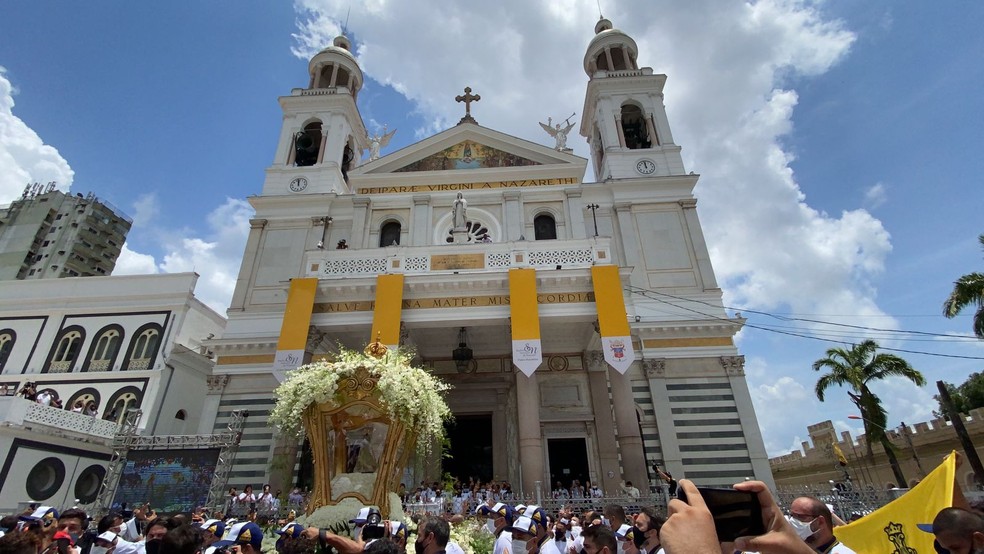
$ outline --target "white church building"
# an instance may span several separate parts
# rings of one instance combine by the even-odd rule
[[[590,144],[593,179],[584,181],[588,161],[565,148],[569,122],[553,128],[556,144],[537,144],[496,131],[493,122],[478,123],[470,111],[481,112],[469,88],[460,98],[467,113],[456,126],[379,158],[380,137],[369,137],[356,103],[364,78],[347,38],[341,36],[309,61],[310,81],[279,99],[284,118],[277,149],[259,193],[248,198],[255,211],[224,333],[204,343],[217,355],[200,429],[224,429],[233,409],[248,409],[251,414],[230,480],[232,487],[268,483],[285,490],[311,471],[302,445],[280,437],[265,423],[279,376],[299,363],[330,355],[339,344],[359,350],[378,335],[385,344],[414,349],[421,363],[454,385],[448,399],[456,419],[451,435],[456,476],[506,480],[525,492],[580,478],[613,492],[626,479],[642,489],[654,483],[653,464],[703,485],[727,485],[748,478],[773,481],[734,337],[745,321],[726,313],[702,232],[693,190],[700,176],[686,171],[661,99],[667,77],[641,65],[634,40],[602,18],[583,56],[588,80],[578,133]],[[515,340],[537,340],[539,358],[519,369]],[[372,150],[371,161],[357,166],[362,151]]]

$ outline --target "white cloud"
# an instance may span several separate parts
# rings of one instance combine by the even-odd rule
[[[153,238],[156,247],[164,252],[160,261],[151,255],[133,251],[125,244],[113,274],[196,272],[201,276],[196,286],[195,296],[222,315],[228,308],[235,285],[249,229],[249,220],[254,213],[252,207],[244,200],[227,198],[225,202],[206,216],[207,229],[166,229],[153,219],[136,218],[143,222],[140,232]],[[151,195],[138,199],[136,207],[136,214],[157,213],[156,201]]]
[[[879,182],[865,189],[864,198],[865,204],[872,209],[878,208],[888,200],[888,193],[886,185],[881,182]]]
[[[38,182],[44,185],[53,181],[57,183],[57,189],[64,191],[69,190],[74,178],[74,172],[66,161],[54,147],[45,144],[36,132],[31,129],[25,122],[13,114],[15,90],[6,73],[6,69],[0,66],[0,204],[6,204],[20,197],[28,183]]]

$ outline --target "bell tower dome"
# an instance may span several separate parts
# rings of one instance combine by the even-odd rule
[[[335,38],[331,44],[313,56],[308,65],[309,78],[307,88],[294,88],[289,95],[279,99],[284,114],[283,125],[273,167],[268,172],[263,194],[349,193],[348,171],[355,167],[362,153],[368,146],[366,131],[356,104],[357,95],[364,83],[364,77],[357,60],[352,53],[350,40],[343,35]]]
[[[655,74],[652,68],[638,66],[638,46],[630,36],[613,26],[610,20],[602,18],[595,24],[595,35],[589,43],[583,61],[584,69],[589,78],[580,131],[590,145],[596,180],[631,178],[684,174],[684,169],[679,147],[674,144],[663,102],[663,89],[666,79],[665,75]]]

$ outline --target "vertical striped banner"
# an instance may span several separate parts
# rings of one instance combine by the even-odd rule
[[[376,291],[372,329],[369,343],[375,342],[378,336],[381,343],[395,350],[399,345],[404,278],[403,274],[377,275]]]
[[[285,372],[299,367],[303,362],[308,334],[318,283],[318,278],[295,278],[291,280],[273,367],[274,373],[278,380],[282,380]]]
[[[534,269],[509,269],[510,306],[513,356],[513,363],[529,378],[542,362],[542,352],[536,292],[536,277]]]
[[[597,265],[592,267],[592,279],[599,322],[602,346],[605,359],[615,369],[624,374],[635,359],[627,318],[618,265]]]

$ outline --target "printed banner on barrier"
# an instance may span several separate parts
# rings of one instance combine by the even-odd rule
[[[603,352],[606,361],[619,372],[624,374],[635,359],[627,317],[618,266],[612,265],[592,266],[592,277]]]
[[[542,347],[541,343],[536,288],[536,277],[534,269],[510,269],[509,274],[511,328],[512,332],[513,362],[528,378],[542,364]]]

